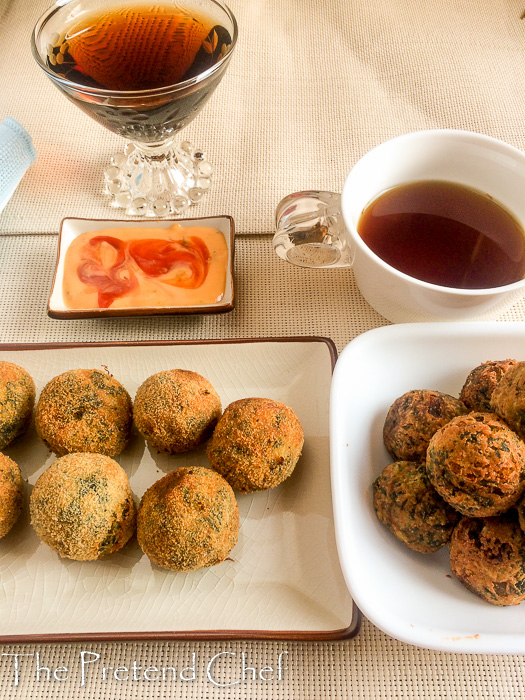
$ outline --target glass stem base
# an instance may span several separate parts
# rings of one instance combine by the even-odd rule
[[[130,142],[126,146],[123,153],[114,154],[111,158],[111,164],[105,169],[106,192],[112,199],[112,204],[116,207],[125,209],[127,214],[131,216],[162,217],[181,215],[191,206],[199,202],[211,185],[213,169],[203,153],[186,140],[177,146],[170,142],[155,146],[147,146]]]

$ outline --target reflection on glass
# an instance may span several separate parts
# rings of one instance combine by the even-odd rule
[[[105,172],[106,190],[115,205],[126,209],[128,214],[159,216],[182,213],[192,204],[199,201],[211,185],[213,169],[204,154],[187,141],[175,145],[176,136],[200,111],[220,81],[230,60],[236,42],[237,24],[230,10],[219,0],[193,0],[181,3],[176,0],[160,0],[156,5],[139,0],[70,0],[50,8],[36,25],[32,40],[33,53],[38,63],[52,81],[72,102],[105,127],[129,140],[123,152],[113,156]]]

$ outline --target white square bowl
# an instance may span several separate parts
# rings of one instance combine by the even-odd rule
[[[469,372],[484,361],[511,358],[525,361],[525,323],[481,323],[401,324],[374,329],[356,338],[342,351],[334,371],[331,393],[331,456],[332,490],[337,544],[343,573],[353,599],[365,616],[378,627],[395,638],[418,646],[444,651],[476,653],[525,653],[525,604],[503,608],[491,605],[467,590],[451,573],[447,546],[433,554],[418,554],[399,542],[377,519],[372,502],[372,483],[391,460],[383,444],[382,431],[387,411],[396,398],[411,389],[435,389],[457,396]]]

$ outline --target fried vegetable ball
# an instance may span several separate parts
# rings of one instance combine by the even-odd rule
[[[135,533],[136,509],[127,475],[117,462],[105,455],[88,453],[71,453],[57,459],[39,477],[30,496],[31,523],[41,539],[62,557],[79,561],[96,560],[123,547]]]
[[[459,398],[467,407],[471,411],[492,412],[491,397],[496,386],[507,371],[517,363],[516,360],[510,359],[498,361],[488,361],[476,367],[469,373],[461,390]]]
[[[106,372],[95,369],[73,369],[65,372],[52,379],[43,389],[39,398],[35,414],[35,425],[38,435],[57,456],[78,452],[94,453],[115,456],[121,453],[129,438],[132,416],[132,404],[128,392],[115,378]]]
[[[225,560],[237,541],[239,530],[239,511],[233,491],[225,479],[211,469],[203,467],[182,467],[162,477],[146,491],[141,500],[137,521],[137,537],[140,547],[152,562],[163,568],[174,571],[190,571],[215,565]]]
[[[476,518],[464,517],[456,527],[452,535],[450,546],[450,563],[453,574],[471,591],[491,604],[501,606],[516,605],[525,599],[525,535],[515,520],[510,517],[500,517]]]
[[[5,361],[0,361],[0,450],[7,446],[17,437],[25,432],[31,420],[35,399],[35,384],[29,373],[23,368],[13,363]]]
[[[383,428],[383,438],[385,447],[394,460],[424,462],[429,441],[433,434],[450,420],[456,416],[466,413],[467,409],[460,400],[448,394],[432,390],[411,390],[396,399],[388,411]]]
[[[425,465],[407,461],[398,461],[387,466],[373,484],[373,503],[378,519],[402,542],[415,551],[423,553],[435,552],[449,541],[453,530],[460,518],[460,514],[442,499],[432,486],[426,472]]]
[[[514,507],[518,517],[518,521],[523,531],[525,532],[525,494],[518,501]]]
[[[283,403],[263,398],[246,398],[234,402],[229,405],[220,419],[207,446],[207,455],[211,466],[225,478],[235,490],[245,493],[269,489],[277,486],[291,475],[301,454],[304,441],[303,429],[294,411]]]
[[[502,377],[493,392],[491,400],[492,410],[500,416],[509,426],[513,430],[523,439],[525,439],[525,362],[518,362],[509,368]]]
[[[502,514],[517,502],[524,490],[525,444],[495,414],[474,412],[453,419],[432,437],[427,453],[426,467],[431,483],[445,500],[464,515],[482,517]]]
[[[158,451],[173,454],[179,453],[195,449],[209,438],[221,414],[221,402],[219,396],[209,381],[201,375],[191,371],[180,369],[174,369],[160,372],[149,377],[139,387],[136,393],[133,412],[135,424],[142,436]]]
[[[5,455],[0,454],[0,538],[4,537],[12,528],[16,522],[23,508],[24,492],[24,484],[19,467],[14,461]]]

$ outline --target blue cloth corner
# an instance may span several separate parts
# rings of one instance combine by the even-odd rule
[[[36,159],[37,153],[30,136],[24,128],[14,119],[7,116],[0,125],[0,212],[2,211],[12,195],[26,171]]]

